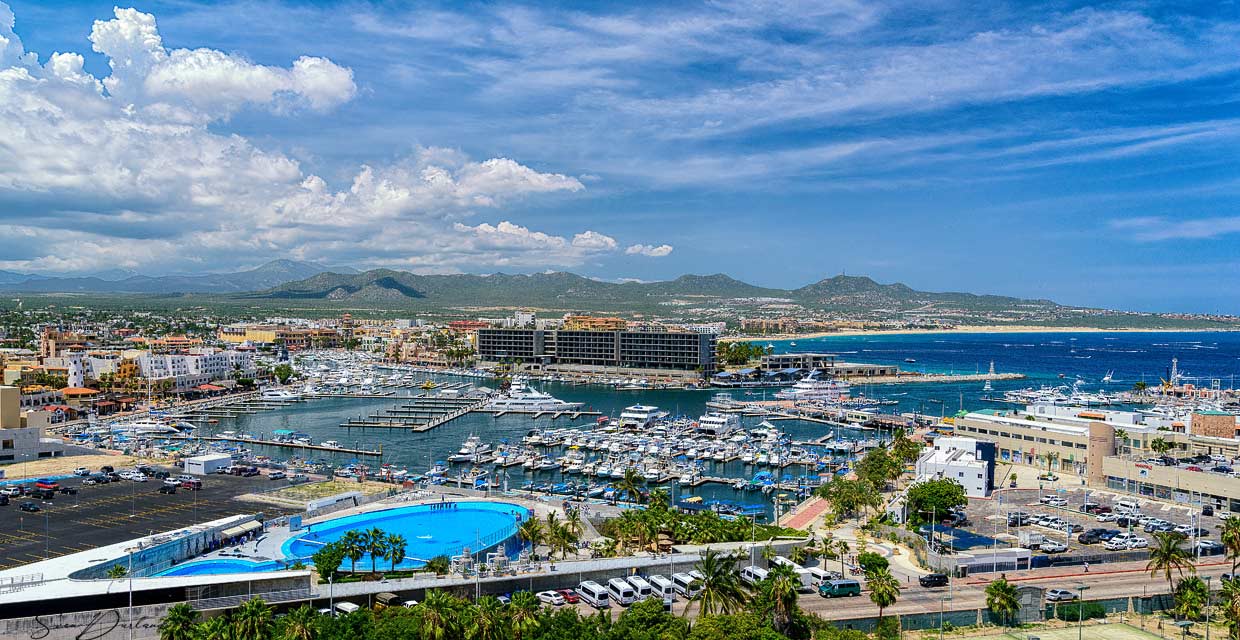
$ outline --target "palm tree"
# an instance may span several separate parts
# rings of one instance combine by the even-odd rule
[[[1150,440],[1149,448],[1160,455],[1164,454],[1172,447],[1167,441],[1160,437]]]
[[[524,590],[513,593],[509,607],[509,619],[514,640],[520,640],[525,635],[534,633],[540,624],[539,613],[541,609],[541,604],[533,593]]]
[[[615,485],[616,494],[627,493],[629,502],[640,503],[645,499],[640,488],[643,481],[636,471],[632,467],[626,469],[623,476]]]
[[[315,637],[319,614],[310,605],[304,605],[291,611],[283,618],[281,640],[311,640]]]
[[[1177,584],[1174,592],[1175,608],[1174,613],[1183,620],[1195,620],[1200,618],[1208,597],[1207,588],[1205,581],[1194,575],[1181,579]]]
[[[107,570],[106,574],[107,578],[116,579],[122,578],[128,574],[127,568],[118,564],[119,565],[114,565]]]
[[[778,565],[770,570],[762,586],[772,605],[773,620],[772,624],[777,631],[784,632],[790,623],[797,606],[797,594],[800,583],[800,578],[792,568],[786,565]]]
[[[234,640],[235,636],[233,627],[229,619],[228,615],[222,615],[208,619],[198,626],[197,632],[199,640]]]
[[[1188,553],[1180,545],[1181,539],[1179,535],[1169,532],[1154,533],[1155,543],[1149,550],[1149,561],[1146,568],[1153,578],[1159,571],[1163,572],[1168,584],[1168,590],[1171,591],[1173,570],[1177,571],[1182,577],[1186,568],[1195,571]]]
[[[387,545],[387,535],[380,529],[376,527],[363,534],[364,547],[371,557],[372,565],[372,574],[377,572],[376,565],[378,557],[386,557]]]
[[[405,559],[407,548],[407,541],[404,536],[397,534],[391,534],[386,537],[384,545],[384,558],[391,563],[391,571],[395,572],[395,567]]]
[[[519,527],[517,532],[520,539],[530,544],[530,550],[532,554],[543,539],[543,530],[541,522],[536,519],[532,518],[523,522]]]
[[[700,615],[730,614],[740,610],[744,605],[746,598],[735,568],[735,559],[729,555],[723,555],[713,549],[707,548],[694,568],[704,576],[700,581],[700,591],[689,600],[698,602]],[[687,615],[689,607],[683,612]]]
[[[1224,546],[1227,557],[1232,561],[1232,574],[1236,572],[1237,566],[1240,562],[1240,516],[1232,515],[1223,520],[1220,536],[1220,541]]]
[[[760,553],[761,558],[769,564],[778,554],[768,540],[767,545],[764,545]]]
[[[469,623],[466,630],[468,638],[472,640],[500,640],[506,636],[508,620],[504,614],[503,606],[498,599],[492,596],[485,596],[478,601],[476,605],[470,608],[471,612]]]
[[[1229,631],[1229,639],[1234,640],[1240,639],[1240,581],[1232,580],[1223,581],[1221,590],[1223,610],[1223,616]]]
[[[446,555],[440,555],[431,558],[427,561],[424,568],[438,575],[443,575],[447,574],[451,567],[451,561]]]
[[[808,560],[810,553],[808,549],[804,546],[795,546],[789,552],[789,559],[796,564],[803,564]]]
[[[363,538],[364,534],[355,530],[350,530],[343,535],[339,541],[344,547],[346,557],[350,559],[351,565],[351,573],[355,573],[355,563],[362,558],[365,553],[365,542]]]
[[[158,628],[160,640],[193,640],[196,636],[196,627],[199,617],[199,612],[183,602],[169,608]]]
[[[850,551],[850,546],[847,541],[840,539],[826,539],[822,544],[824,555],[829,559],[838,559],[840,563],[840,574],[846,574],[845,563],[845,559]]]
[[[1015,586],[1001,578],[991,583],[985,588],[986,604],[989,610],[999,617],[1003,625],[1007,627],[1013,616],[1021,609]]]
[[[866,581],[870,591],[870,598],[877,606],[879,610],[879,618],[883,618],[883,610],[896,602],[900,593],[900,585],[890,572],[889,568],[883,567],[866,574]]]
[[[242,604],[235,612],[233,618],[233,627],[237,638],[248,640],[260,640],[271,637],[274,626],[274,616],[272,608],[260,598],[254,598]]]
[[[1127,431],[1121,428],[1122,429],[1115,429],[1114,436],[1120,445],[1116,447],[1117,451],[1122,454],[1127,445],[1129,435]]]
[[[566,513],[565,526],[572,535],[579,537],[584,533],[584,524],[581,518],[579,509],[571,509]]]
[[[427,592],[423,601],[414,608],[419,617],[420,636],[425,640],[442,640],[446,637],[456,637],[459,624],[459,603],[456,598],[441,590],[435,589]]]

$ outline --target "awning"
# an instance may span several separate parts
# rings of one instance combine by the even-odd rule
[[[262,528],[262,524],[254,520],[250,520],[240,525],[226,529],[221,532],[221,537],[226,538],[234,538]]]
[[[214,385],[208,384],[202,384],[195,387],[195,389],[206,391],[223,391],[225,388]]]

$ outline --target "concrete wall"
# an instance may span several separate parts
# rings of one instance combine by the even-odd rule
[[[125,640],[131,637],[136,640],[159,639],[158,625],[171,604],[133,607],[132,614],[126,607],[25,618],[19,618],[0,621],[0,639],[78,640],[82,639],[101,640]],[[129,631],[132,625],[132,636]]]
[[[174,539],[134,551],[132,561],[134,577],[151,576],[202,553],[211,543],[220,540],[220,531],[254,518],[250,516],[237,518],[207,529],[180,536]],[[116,564],[128,568],[130,564],[130,556],[126,555],[112,561],[100,563],[73,573],[70,577],[74,579],[106,579],[108,570]]]

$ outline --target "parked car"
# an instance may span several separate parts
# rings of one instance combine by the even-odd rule
[[[949,582],[948,575],[941,573],[931,573],[919,577],[919,583],[922,587],[929,588],[947,586]]]
[[[20,504],[19,509],[24,512],[39,512],[41,509],[36,503],[27,501]]]
[[[73,475],[78,476],[89,476],[91,473],[89,469],[85,467],[78,467],[73,470]]]
[[[562,595],[555,591],[548,590],[548,591],[537,592],[536,596],[540,602],[558,606],[563,605],[567,602]]]
[[[1121,531],[1117,529],[1103,529],[1099,535],[1100,539],[1105,542],[1110,540],[1121,533]]]
[[[1078,597],[1077,593],[1067,589],[1050,589],[1045,592],[1045,599],[1052,602],[1073,601],[1077,599]]]
[[[269,472],[268,476],[270,480],[279,480],[284,479],[287,477],[284,471],[274,471],[270,473]]]
[[[193,490],[198,490],[202,488],[202,482],[196,479],[194,480],[186,480],[181,482],[180,486],[183,488]]]
[[[1196,545],[1196,547],[1201,555],[1217,555],[1222,554],[1225,550],[1224,546],[1219,542],[1211,540],[1199,540]]]
[[[0,490],[0,495],[11,497],[18,497],[22,495],[21,487],[14,485],[10,485],[12,486],[7,486]]]
[[[565,589],[556,590],[564,599],[567,604],[576,604],[580,602],[580,598],[576,592],[570,588]]]
[[[1106,513],[1099,513],[1096,517],[1097,522],[1115,522],[1121,517],[1112,512],[1108,512]]]
[[[100,473],[110,474],[115,472],[114,466],[110,465],[104,465],[100,467]]]
[[[159,489],[159,493],[164,494],[175,494],[177,491],[177,485],[162,484]]]
[[[1148,539],[1141,537],[1137,537],[1130,540],[1128,544],[1128,549],[1133,549],[1148,548]]]
[[[1060,542],[1054,540],[1046,539],[1041,543],[1040,548],[1041,551],[1048,554],[1064,552],[1068,550],[1068,546]]]
[[[1102,534],[1107,530],[1103,529],[1090,529],[1080,534],[1077,539],[1079,543],[1087,545],[1097,544],[1103,541]]]
[[[1068,504],[1067,500],[1061,497],[1053,495],[1045,495],[1040,499],[1040,503],[1049,506],[1064,507]]]
[[[62,486],[58,491],[63,495],[75,495],[78,493],[78,489],[75,487]]]
[[[1213,472],[1217,473],[1230,474],[1234,472],[1234,470],[1232,467],[1224,465],[1220,465],[1209,469]]]
[[[182,481],[174,478],[163,479],[162,484],[163,486],[178,487],[181,485]]]
[[[4,495],[0,495],[0,506],[6,506],[8,505],[10,501],[9,497]]]
[[[1197,465],[1190,465],[1186,467],[1185,466],[1185,470],[1193,472],[1203,472],[1203,468]]]

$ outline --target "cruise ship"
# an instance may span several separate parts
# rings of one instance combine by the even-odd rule
[[[805,401],[837,402],[848,399],[850,386],[847,382],[839,380],[823,380],[817,378],[817,372],[813,372],[790,387],[775,394],[777,398],[786,400]]]
[[[619,428],[642,430],[648,428],[656,421],[668,416],[667,412],[661,412],[657,406],[641,405],[634,405],[625,408],[621,413],[618,422]]]
[[[514,378],[507,393],[496,397],[490,401],[487,408],[492,409],[510,411],[570,411],[580,408],[584,403],[563,401],[545,393],[530,388],[524,378]]]

